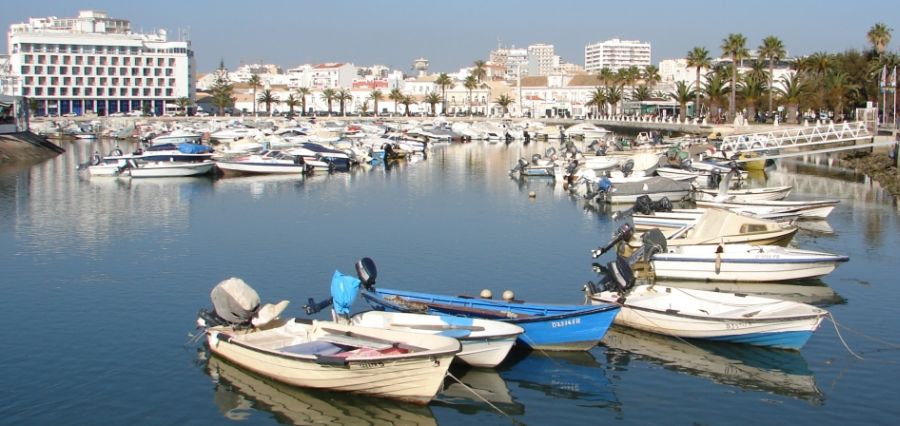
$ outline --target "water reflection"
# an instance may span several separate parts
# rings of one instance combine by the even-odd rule
[[[445,379],[444,389],[436,397],[436,404],[450,407],[467,414],[483,411],[493,410],[492,405],[507,415],[522,415],[526,410],[522,403],[515,401],[505,381],[495,369],[475,368],[462,365],[454,365],[449,372],[463,384],[450,377]]]
[[[816,385],[814,377],[805,360],[799,352],[774,350],[744,345],[678,339],[621,327],[613,326],[601,342],[610,349],[607,353],[608,363],[616,367],[626,367],[634,359],[646,360],[658,364],[667,369],[710,379],[715,382],[751,390],[758,390],[805,400],[818,404],[824,403],[824,396]]]
[[[589,402],[596,406],[608,406],[617,407],[620,403],[611,382],[605,375],[605,370],[591,352],[536,352],[514,351],[501,367],[500,374],[508,383],[510,387],[537,391],[551,398]]]
[[[736,293],[809,304],[820,306],[826,306],[842,304],[846,303],[846,299],[839,295],[830,287],[819,280],[810,280],[792,284],[770,283],[711,282],[682,280],[668,280],[658,279],[655,283],[664,286],[719,292]]]
[[[257,375],[233,365],[215,356],[209,356],[205,366],[205,371],[215,383],[214,402],[224,416],[232,421],[252,420],[254,412],[261,411],[272,413],[280,423],[297,425],[324,424],[342,425],[347,424],[376,424],[433,425],[437,424],[429,407],[376,398],[363,398],[350,394],[312,390],[288,386]]]

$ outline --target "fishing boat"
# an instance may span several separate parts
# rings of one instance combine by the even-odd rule
[[[396,330],[419,333],[440,335],[457,338],[463,346],[456,359],[476,367],[493,368],[502,362],[512,348],[518,336],[525,331],[515,324],[477,318],[470,318],[447,315],[428,315],[408,313],[376,311],[368,311],[353,315],[350,319],[350,323],[358,326]]]
[[[379,288],[373,288],[360,293],[373,308],[401,312],[414,312],[455,315],[477,318],[487,318],[511,323],[523,327],[524,333],[519,336],[518,341],[533,349],[569,351],[584,351],[594,347],[606,331],[618,311],[618,306],[612,305],[598,306],[535,304],[477,298],[457,297]]]
[[[792,190],[792,186],[778,186],[776,187],[748,188],[749,189],[728,189],[726,193],[716,189],[708,189],[700,188],[696,189],[695,196],[695,200],[718,201],[725,201],[748,202],[763,201],[782,200],[788,196]]]
[[[808,340],[828,313],[822,309],[802,303],[741,294],[708,291],[659,285],[636,285],[633,274],[624,258],[620,257],[609,266],[616,273],[610,273],[600,285],[589,284],[585,286],[585,291],[591,302],[601,304],[618,303],[623,307],[615,320],[615,324],[675,337],[712,340],[784,349],[799,350]]]
[[[671,201],[678,201],[689,199],[694,187],[689,181],[671,179],[664,177],[637,177],[632,179],[624,178],[618,181],[602,177],[597,184],[598,193],[596,199],[609,203],[633,203],[640,197],[644,195],[649,196],[652,201],[657,201],[663,198],[667,198]]]
[[[240,279],[232,278],[219,283],[211,293],[214,310],[200,310],[198,321],[211,352],[258,374],[295,386],[358,393],[374,396],[397,399],[419,404],[427,404],[438,392],[453,358],[460,349],[460,343],[454,338],[436,335],[415,334],[392,330],[362,327],[325,321],[279,318],[288,303],[259,305],[259,298],[255,291]]]
[[[669,212],[667,211],[653,212],[647,214],[641,213],[632,213],[631,215],[634,225],[636,231],[640,232],[655,228],[660,229],[664,235],[669,235],[684,227],[693,225],[707,210],[699,209],[673,209]],[[799,219],[799,214],[795,213],[770,213],[754,214],[747,212],[738,212],[737,214],[753,218],[770,220],[782,224],[789,224]]]
[[[728,201],[696,201],[697,208],[723,208],[740,212],[750,212],[758,214],[781,212],[795,212],[803,219],[825,219],[832,212],[839,202],[839,200],[821,200],[797,201],[776,200],[772,201],[756,201],[750,202]]]

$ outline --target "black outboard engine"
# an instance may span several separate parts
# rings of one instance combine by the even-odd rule
[[[662,197],[661,199],[652,203],[652,207],[653,211],[658,212],[671,212],[673,209],[673,205],[671,201],[666,197]]]
[[[636,200],[632,210],[640,214],[649,215],[653,213],[652,202],[651,198],[647,195],[640,195]]]
[[[537,165],[538,161],[542,158],[541,154],[536,154],[533,154],[531,159],[532,163],[533,164]]]
[[[374,287],[377,276],[377,269],[374,262],[371,258],[365,257],[356,262],[355,267],[358,276],[364,288],[371,291]]]
[[[613,291],[617,291],[622,294],[626,293],[635,284],[635,275],[627,259],[621,256],[617,256],[615,260],[608,263],[606,268],[607,274],[601,284],[605,290]]]
[[[684,169],[685,170],[693,170],[692,165],[692,161],[688,158],[689,159],[684,159],[680,164],[680,168]]]
[[[530,143],[531,137],[529,132],[528,131],[524,131],[524,144],[526,145]]]
[[[710,173],[708,180],[708,189],[717,189],[720,184],[722,179],[721,172],[717,169],[713,169]]]
[[[621,165],[621,170],[623,174],[623,176],[627,177],[631,175],[633,171],[634,167],[634,160],[632,159],[628,159],[622,167]]]

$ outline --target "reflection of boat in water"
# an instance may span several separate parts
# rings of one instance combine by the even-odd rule
[[[656,279],[655,284],[672,287],[721,292],[736,293],[797,302],[820,306],[827,306],[846,303],[845,299],[839,295],[830,287],[818,280],[813,280],[808,284],[753,283],[727,282],[709,282],[678,280],[666,280]]]
[[[745,389],[763,391],[821,403],[825,397],[816,386],[814,377],[800,352],[775,350],[745,345],[711,342],[693,341],[689,343],[683,340],[616,326],[609,330],[602,343],[609,348],[607,354],[609,366],[622,367],[627,365],[633,357],[659,364],[668,369],[710,379],[718,383],[735,386]]]
[[[531,352],[513,351],[501,367],[500,374],[507,382],[514,393],[519,389],[536,391],[553,398],[592,402],[596,405],[620,405],[611,383],[605,374],[605,370],[591,352],[551,352],[535,351]]]
[[[216,383],[214,400],[225,417],[234,420],[243,420],[252,415],[253,411],[271,412],[280,423],[299,424],[400,424],[433,425],[437,424],[430,409],[426,406],[421,406],[377,398],[360,398],[356,396],[334,392],[316,391],[288,386],[256,375],[231,364],[215,356],[211,356],[206,363],[206,371]]]
[[[452,367],[450,371],[462,384],[450,377],[445,379],[444,389],[434,398],[437,404],[444,405],[465,413],[492,410],[485,400],[508,415],[519,415],[524,413],[525,409],[524,405],[514,400],[505,381],[495,369],[477,368],[461,365]]]

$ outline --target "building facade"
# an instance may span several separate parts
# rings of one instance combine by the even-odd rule
[[[651,44],[635,40],[628,40],[613,39],[605,41],[589,44],[585,46],[585,63],[584,68],[586,72],[593,73],[599,72],[602,68],[608,68],[614,71],[623,68],[634,66],[642,68],[651,64]]]
[[[132,33],[129,20],[109,18],[104,11],[80,11],[77,18],[31,18],[28,23],[11,24],[8,36],[8,48],[11,73],[16,82],[12,89],[12,93],[37,101],[37,115],[90,114],[103,115],[141,110],[161,115],[181,97],[193,98],[195,94],[195,61],[190,41],[169,41],[165,29],[151,34]]]
[[[528,75],[536,76],[541,75],[547,75],[551,73],[555,67],[559,65],[559,57],[554,54],[555,50],[554,45],[541,43],[529,45],[527,49],[528,59]]]

